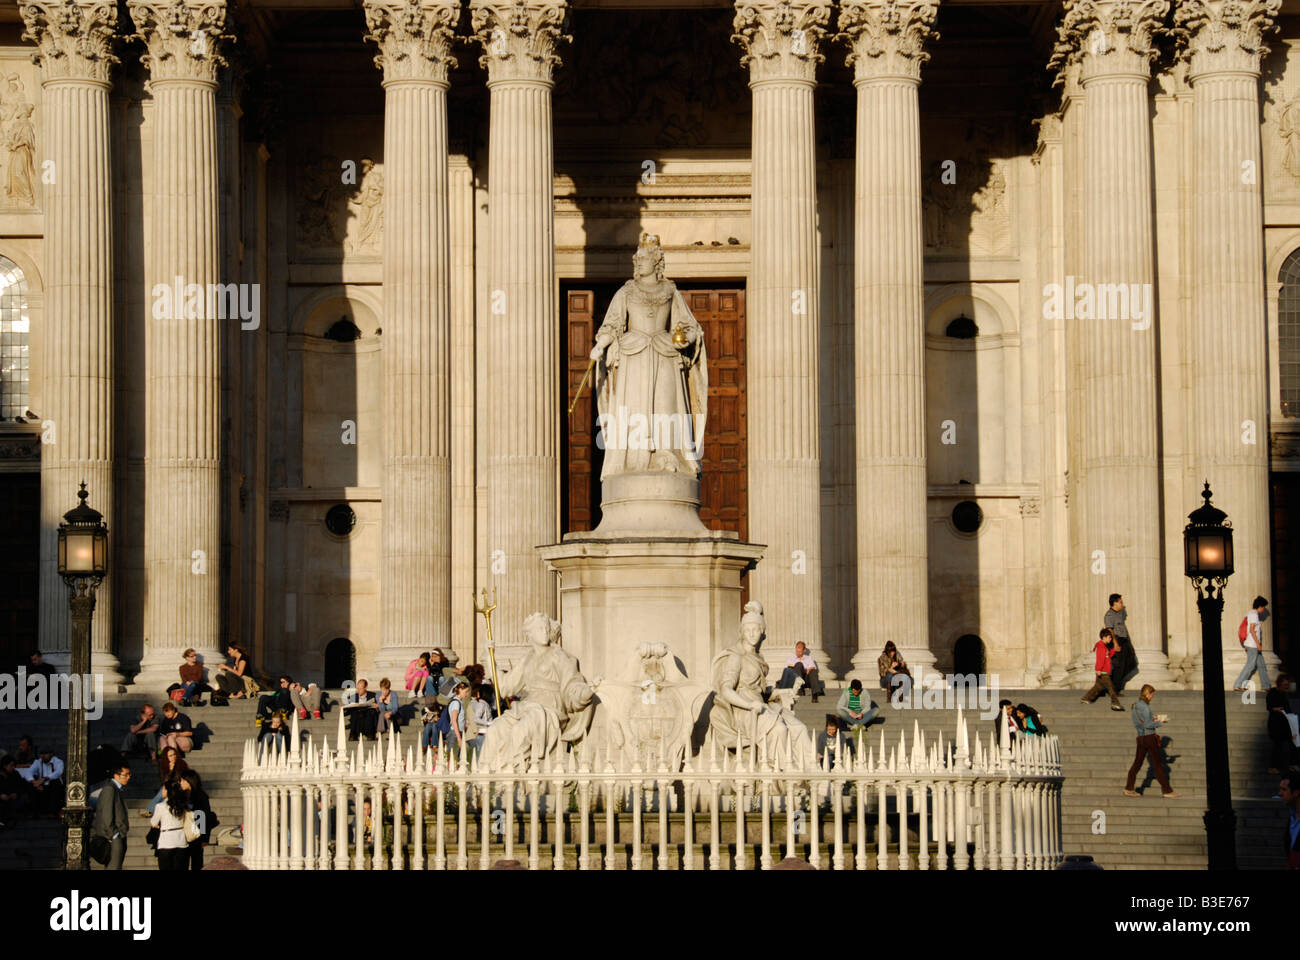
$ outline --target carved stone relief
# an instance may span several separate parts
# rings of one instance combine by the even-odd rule
[[[348,157],[330,153],[304,153],[297,168],[296,185],[291,187],[294,192],[295,217],[294,222],[296,255],[307,259],[338,258],[350,256],[366,259],[378,259],[382,251],[384,174],[382,164],[369,156]]]
[[[997,125],[983,125],[955,120],[935,120],[929,126],[921,143],[940,144],[923,159],[922,176],[924,239],[927,251],[968,252],[975,255],[996,256],[1013,254],[1014,250],[1011,201],[1011,151],[1006,145],[1004,131]]]
[[[35,115],[36,107],[31,90],[32,77],[25,78],[6,63],[0,62],[0,76],[4,77],[0,85],[0,196],[3,200],[3,206],[29,209],[37,206],[37,192],[39,183]]]

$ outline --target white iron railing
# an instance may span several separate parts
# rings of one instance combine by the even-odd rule
[[[820,768],[775,771],[749,751],[706,749],[680,769],[617,769],[609,762],[570,751],[561,769],[487,770],[442,751],[427,750],[422,759],[394,733],[348,751],[340,723],[339,750],[299,739],[296,719],[288,748],[262,749],[247,741],[242,774],[244,863],[253,869],[468,869],[474,852],[478,869],[516,858],[526,868],[577,869],[768,869],[784,855],[835,869],[866,869],[874,847],[876,869],[1054,869],[1061,861],[1059,740],[1054,736],[1034,737],[970,747],[967,726],[959,711],[955,742],[927,742],[915,722],[910,748],[902,732],[890,748],[882,730],[878,749],[859,737],[857,749],[839,763],[829,751]],[[367,799],[373,806],[368,840],[363,809]],[[876,830],[869,844],[867,826],[874,818]]]

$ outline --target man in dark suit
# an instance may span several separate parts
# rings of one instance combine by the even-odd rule
[[[1300,774],[1283,774],[1279,789],[1279,796],[1288,809],[1288,816],[1284,838],[1284,848],[1288,870],[1300,870]]]
[[[113,771],[109,780],[102,789],[95,810],[91,833],[92,837],[102,837],[110,842],[110,859],[105,869],[122,870],[126,848],[126,837],[129,832],[129,817],[123,793],[131,778],[131,769],[125,761],[121,761]]]

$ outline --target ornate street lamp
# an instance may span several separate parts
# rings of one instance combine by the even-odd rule
[[[1202,625],[1203,703],[1208,809],[1203,818],[1207,836],[1209,870],[1236,870],[1235,831],[1236,818],[1232,808],[1222,664],[1221,622],[1224,603],[1223,593],[1228,577],[1234,572],[1232,530],[1227,514],[1211,505],[1212,492],[1207,480],[1202,495],[1205,503],[1189,515],[1189,522],[1184,531],[1185,571],[1197,592],[1197,603]]]
[[[88,506],[86,486],[82,481],[78,495],[80,504],[66,513],[58,529],[58,571],[68,588],[71,618],[70,661],[71,684],[78,685],[79,695],[71,698],[68,726],[68,785],[63,816],[65,827],[64,868],[70,870],[88,869],[88,826],[91,812],[87,802],[87,757],[88,733],[85,715],[85,679],[89,676],[92,620],[96,592],[107,572],[107,528],[100,513]]]

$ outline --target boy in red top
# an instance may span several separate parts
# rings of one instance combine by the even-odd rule
[[[1113,631],[1109,628],[1103,628],[1100,632],[1098,641],[1094,647],[1096,658],[1095,666],[1096,680],[1093,686],[1082,698],[1083,703],[1092,703],[1104,690],[1108,692],[1112,711],[1123,711],[1111,678],[1111,659],[1113,655]]]

